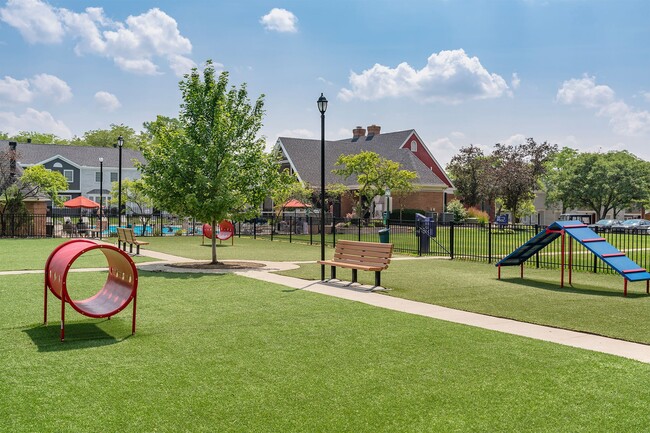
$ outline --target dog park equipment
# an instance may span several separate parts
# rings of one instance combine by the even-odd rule
[[[216,238],[221,241],[224,241],[230,239],[234,246],[234,227],[233,223],[227,220],[223,220],[218,224],[219,230],[216,234]],[[212,227],[209,223],[205,223],[202,228],[203,236],[209,239],[212,239]]]
[[[133,302],[132,326],[132,335],[136,331],[136,303],[138,280],[138,274],[134,263],[127,253],[114,246],[84,239],[74,239],[60,245],[54,249],[46,261],[44,283],[44,324],[47,324],[47,308],[48,288],[61,302],[61,341],[64,341],[65,309],[65,303],[70,304],[75,310],[83,315],[94,318],[109,318],[118,313]],[[71,299],[67,282],[68,273],[76,259],[85,253],[99,249],[104,255],[108,264],[108,276],[102,288],[94,295],[86,299],[80,300]]]
[[[556,221],[496,264],[498,268],[498,279],[501,279],[501,267],[520,265],[521,278],[523,278],[523,264],[537,253],[543,249],[556,239],[561,237],[561,283],[560,287],[564,287],[564,277],[566,242],[564,237],[569,236],[568,253],[569,284],[572,284],[572,243],[570,239],[574,239],[624,278],[624,296],[627,296],[628,281],[646,281],[646,293],[650,293],[650,273],[630,259],[623,253],[593,231],[585,224],[577,220]]]

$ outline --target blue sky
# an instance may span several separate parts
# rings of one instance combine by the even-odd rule
[[[625,149],[650,161],[650,24],[650,1],[517,0],[487,1],[439,0],[414,0],[243,1],[195,0],[169,1],[1,0],[0,5],[0,131],[14,133],[20,130],[51,132],[66,138],[93,129],[108,128],[110,123],[124,123],[138,130],[157,115],[177,116],[180,99],[177,82],[193,66],[201,67],[208,58],[231,74],[231,84],[247,83],[252,100],[264,93],[267,111],[262,132],[270,145],[280,136],[319,138],[321,121],[315,103],[322,91],[329,100],[325,130],[328,140],[349,137],[354,126],[381,125],[382,132],[415,129],[443,165],[462,147],[471,143],[490,149],[496,142],[517,143],[528,137],[586,151]]]

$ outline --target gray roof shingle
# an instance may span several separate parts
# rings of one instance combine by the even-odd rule
[[[445,186],[447,185],[408,149],[400,149],[400,146],[416,131],[410,130],[409,130],[335,141],[325,141],[326,184],[335,183],[342,183],[349,186],[357,184],[356,178],[349,178],[345,180],[331,173],[336,161],[341,154],[357,154],[364,150],[375,152],[387,159],[400,163],[402,169],[413,171],[417,172],[418,178],[414,183],[423,186]],[[302,180],[314,185],[320,185],[320,160],[321,144],[320,140],[283,137],[278,138],[286,150],[286,155],[291,161]]]
[[[99,157],[102,157],[104,161],[104,167],[118,167],[119,150],[111,147],[98,147],[46,144],[18,143],[16,148],[18,155],[18,162],[23,165],[31,165],[40,163],[55,156],[59,155],[71,161],[80,166],[93,167],[99,167]],[[134,168],[133,159],[137,160],[144,163],[145,161],[140,151],[124,148],[122,150],[122,164],[123,168]],[[9,141],[5,140],[0,140],[0,148],[8,148]]]

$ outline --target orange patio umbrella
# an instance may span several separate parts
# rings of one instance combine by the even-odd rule
[[[86,208],[90,209],[97,208],[101,205],[87,198],[82,196],[77,196],[79,197],[74,198],[63,203],[63,206],[69,208]]]

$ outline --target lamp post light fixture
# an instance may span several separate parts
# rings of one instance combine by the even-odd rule
[[[321,207],[320,230],[321,236],[321,260],[325,261],[325,130],[325,113],[327,109],[328,102],[322,92],[317,102],[318,109],[321,114],[321,197],[320,195]],[[321,280],[325,280],[325,265],[321,265]]]
[[[117,140],[117,144],[113,146],[119,147],[118,178],[118,227],[121,227],[122,223],[121,217],[122,215],[122,191],[121,187],[122,181],[122,149],[124,141],[122,136],[120,135]]]
[[[102,239],[103,223],[103,158],[101,157],[99,158],[100,168],[100,196],[99,219],[99,223],[98,227],[99,231],[99,236],[100,240]]]

